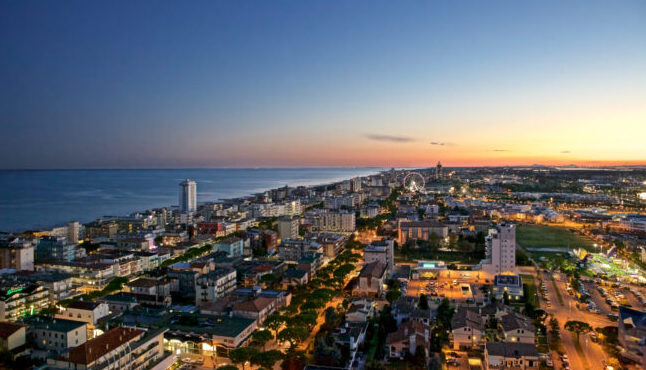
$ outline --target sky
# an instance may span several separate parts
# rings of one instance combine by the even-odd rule
[[[363,166],[395,167],[429,166],[441,161],[445,166],[561,164],[599,165],[646,164],[646,2],[642,1],[312,1],[49,1],[1,0],[0,13],[0,168],[128,168]]]

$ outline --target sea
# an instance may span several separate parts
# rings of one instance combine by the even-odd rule
[[[185,179],[196,180],[198,203],[202,203],[245,196],[284,186],[310,186],[331,183],[355,177],[378,173],[383,168],[264,168],[260,169],[110,169],[82,170],[0,170],[0,232],[17,232],[46,229],[66,224],[71,221],[87,222],[107,216],[122,216],[153,208],[176,206],[178,202],[178,184]]]

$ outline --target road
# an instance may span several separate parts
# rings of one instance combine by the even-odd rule
[[[587,369],[591,370],[604,369],[603,364],[607,357],[601,346],[597,343],[592,342],[585,336],[580,337],[580,341],[584,356],[580,356],[575,345],[575,338],[564,327],[565,323],[570,320],[576,320],[586,322],[594,328],[606,326],[615,324],[601,314],[595,314],[588,311],[584,308],[580,309],[576,309],[576,302],[573,297],[566,293],[566,277],[562,274],[555,274],[555,279],[553,284],[550,274],[541,272],[542,278],[548,290],[548,298],[553,306],[549,308],[543,307],[547,312],[554,315],[558,320],[560,325],[561,337],[562,342],[570,361],[570,367],[573,369]],[[560,303],[555,289],[559,289],[564,304]],[[560,364],[560,361],[554,361],[555,364]]]

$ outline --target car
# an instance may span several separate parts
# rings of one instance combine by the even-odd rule
[[[454,358],[450,358],[446,360],[447,365],[452,366],[459,366],[459,361],[456,359]]]
[[[460,354],[459,354],[455,352],[449,352],[446,354],[450,357],[458,358],[461,357]]]

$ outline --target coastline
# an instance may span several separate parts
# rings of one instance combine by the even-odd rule
[[[198,205],[227,200],[241,199],[285,186],[295,187],[299,186],[312,187],[334,184],[355,177],[363,177],[376,174],[387,169],[378,167],[353,168],[316,168],[211,169],[113,169],[21,170],[0,170],[6,188],[17,182],[14,189],[10,189],[0,196],[0,233],[20,233],[36,230],[46,230],[63,225],[71,221],[77,221],[83,224],[102,217],[126,217],[130,214],[161,208],[173,208],[177,203],[177,185],[185,175],[195,177],[198,184]]]

